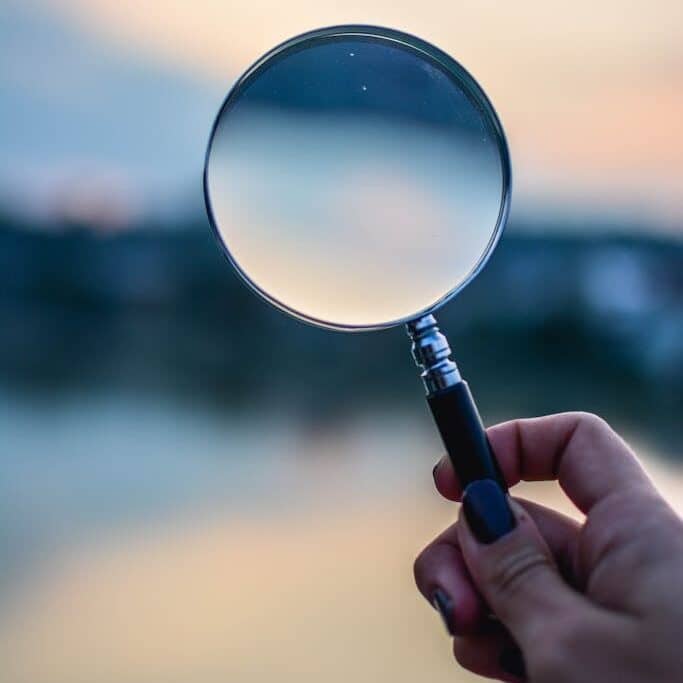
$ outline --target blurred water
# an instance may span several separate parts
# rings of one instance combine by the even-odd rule
[[[278,679],[285,681],[415,681],[427,675],[434,681],[464,681],[472,678],[453,667],[439,620],[412,587],[411,563],[418,549],[456,517],[453,504],[440,501],[431,488],[431,467],[441,451],[433,426],[425,412],[375,412],[314,427],[273,414],[247,417],[228,412],[223,416],[125,395],[105,398],[82,397],[57,403],[22,399],[4,392],[0,404],[0,431],[3,435],[0,491],[3,580],[0,584],[0,678],[15,683],[70,683],[97,679],[102,683],[182,681],[257,683]],[[672,501],[683,501],[683,471],[657,461],[651,449],[636,438],[635,444],[657,482]],[[571,513],[572,509],[554,485],[522,485],[522,494]]]
[[[404,480],[426,465],[420,456],[426,447],[435,447],[435,439],[415,415],[400,419],[379,415],[314,431],[273,415],[238,416],[228,413],[223,417],[162,402],[154,403],[129,396],[78,399],[57,403],[40,403],[4,393],[0,402],[0,432],[3,436],[0,487],[0,530],[5,580],[12,577],[11,569],[25,571],[49,564],[56,553],[157,524],[169,524],[214,508],[237,518],[270,515],[322,501],[350,503],[370,490],[379,496],[400,491]],[[315,490],[322,469],[335,475],[335,486]],[[382,471],[382,484],[377,486],[376,475]]]

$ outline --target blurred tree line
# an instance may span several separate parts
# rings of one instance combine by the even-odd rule
[[[349,335],[315,329],[290,318],[258,300],[238,279],[216,245],[204,219],[191,219],[170,229],[149,224],[121,232],[101,233],[86,225],[58,224],[37,228],[7,216],[0,216],[0,392],[48,401],[89,394],[133,392],[213,410],[270,411],[318,423],[369,410],[392,411],[419,405],[421,388],[402,329]],[[618,424],[636,423],[672,452],[683,406],[683,241],[620,234],[583,225],[545,231],[519,223],[510,227],[484,273],[438,315],[463,373],[474,388],[484,417],[494,419],[572,409],[596,410]]]

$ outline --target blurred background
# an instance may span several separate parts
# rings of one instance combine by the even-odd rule
[[[626,436],[673,504],[683,509],[683,462],[680,449],[683,379],[683,5],[675,0],[580,2],[562,7],[534,0],[505,5],[490,0],[408,3],[384,0],[253,2],[130,0],[3,0],[0,13],[0,678],[7,683],[229,681],[470,681],[454,665],[438,617],[413,590],[411,562],[423,544],[455,519],[456,509],[433,494],[430,472],[441,451],[403,330],[349,336],[310,328],[266,307],[239,282],[212,239],[200,192],[203,157],[212,120],[232,82],[261,53],[297,32],[335,23],[378,23],[414,33],[449,51],[476,76],[495,104],[509,138],[516,180],[509,229],[485,272],[439,316],[487,422],[573,409],[598,411]],[[553,485],[532,485],[523,494],[568,509]]]

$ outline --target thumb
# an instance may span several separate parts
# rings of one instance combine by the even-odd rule
[[[569,587],[560,575],[547,545],[529,514],[517,503],[509,498],[498,484],[489,478],[470,483],[464,493],[458,526],[459,541],[464,558],[473,580],[495,614],[508,629],[522,648],[533,644],[549,624],[568,618],[586,607],[585,599]]]

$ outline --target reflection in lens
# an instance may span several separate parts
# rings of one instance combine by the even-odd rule
[[[332,37],[287,49],[264,63],[232,93],[217,122],[208,157],[207,192],[216,229],[238,268],[266,295],[304,317],[337,326],[377,326],[412,316],[437,302],[464,281],[486,252],[499,219],[504,181],[498,141],[490,122],[460,83],[431,58],[399,43],[363,37]]]

